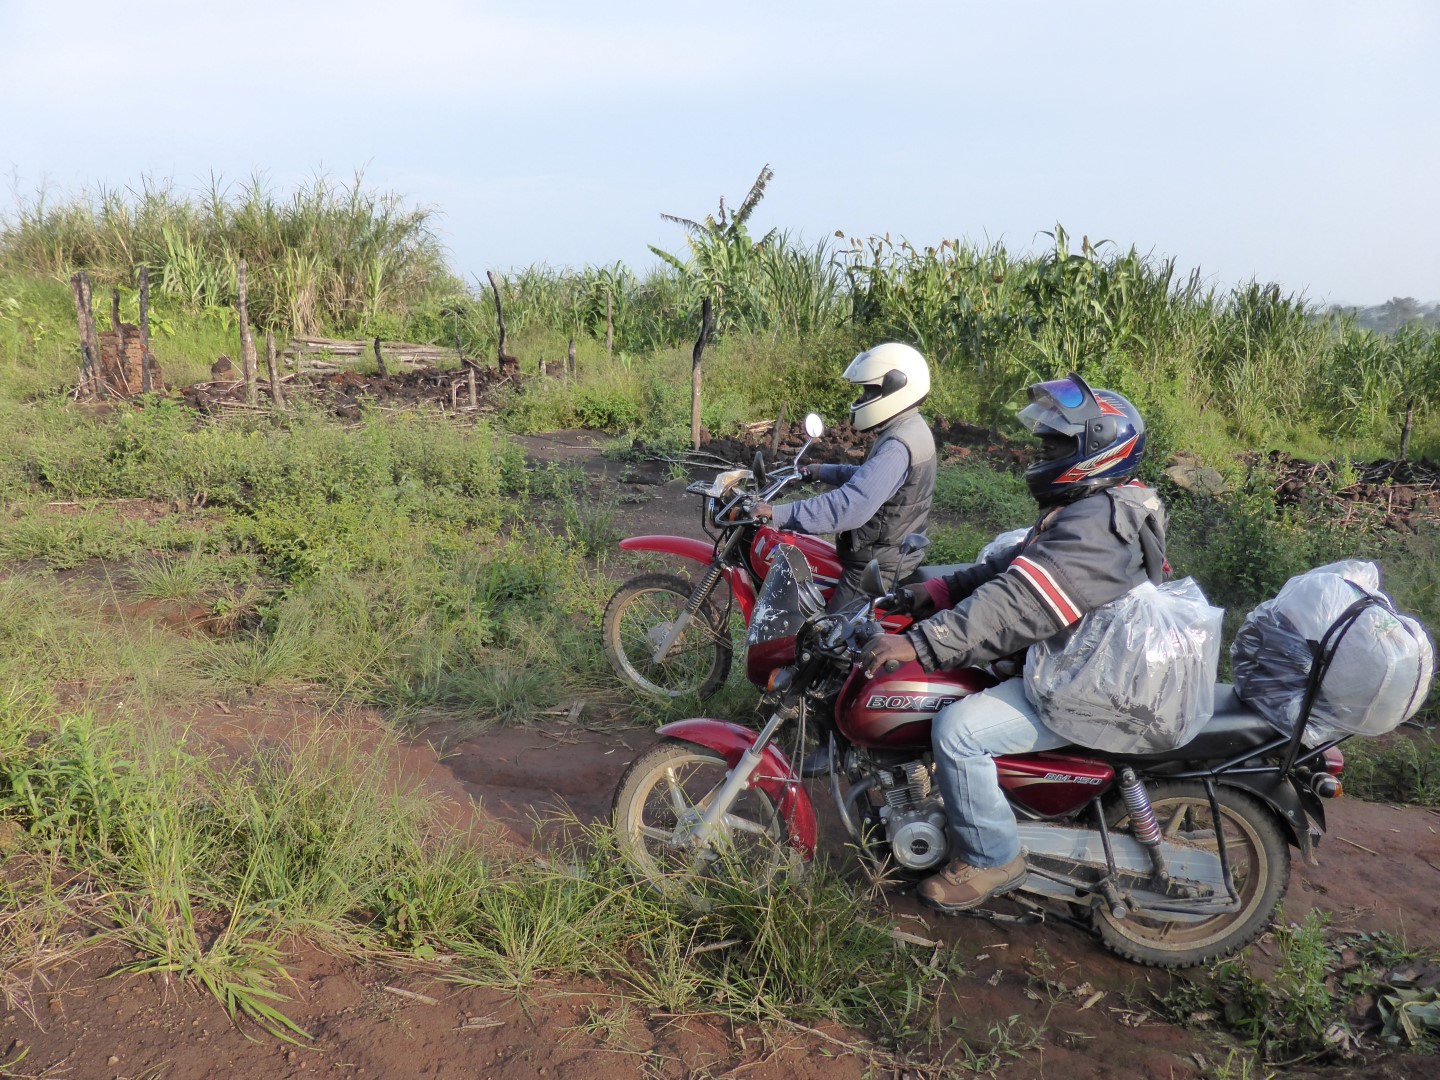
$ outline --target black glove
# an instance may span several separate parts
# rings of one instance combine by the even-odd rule
[[[900,589],[877,600],[877,607],[887,614],[902,615],[909,615],[915,608],[915,597],[906,589]]]
[[[910,615],[917,621],[934,614],[935,604],[928,590],[921,584],[914,584],[898,589],[878,605],[888,614]]]

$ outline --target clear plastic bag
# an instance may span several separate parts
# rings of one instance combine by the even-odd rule
[[[1396,611],[1390,598],[1380,590],[1380,572],[1375,563],[1353,560],[1323,566],[1291,578],[1274,598],[1261,604],[1246,617],[1230,650],[1237,694],[1281,732],[1291,735],[1300,714],[1317,647],[1329,628],[1358,600],[1369,595],[1382,601],[1364,609],[1338,640],[1332,661],[1315,698],[1303,740],[1310,747],[1346,734],[1378,735],[1390,731],[1423,707],[1433,676],[1433,644],[1421,623]]]
[[[1224,610],[1210,605],[1194,579],[1186,578],[1158,586],[1145,582],[1119,599],[1088,613],[1068,635],[1059,635],[1028,649],[1024,674],[1027,695],[1048,727],[1077,744],[1114,753],[1151,753],[1173,749],[1189,741],[1212,715]]]
[[[977,562],[983,562],[994,555],[1003,554],[1019,545],[1032,530],[1028,527],[1001,532],[981,549],[977,557]]]

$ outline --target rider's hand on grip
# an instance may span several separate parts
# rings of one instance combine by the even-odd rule
[[[872,678],[882,666],[888,672],[893,672],[902,664],[916,659],[917,655],[913,645],[905,635],[882,634],[869,641],[862,651],[859,663],[866,678]]]
[[[767,521],[773,517],[772,507],[768,503],[756,501],[753,497],[746,497],[727,510],[723,511],[716,517],[716,521],[721,524],[732,524],[755,521]]]

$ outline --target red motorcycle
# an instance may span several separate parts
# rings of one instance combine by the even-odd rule
[[[913,661],[867,679],[854,663],[865,643],[881,631],[873,612],[887,601],[876,564],[867,568],[866,592],[878,599],[854,617],[825,615],[823,596],[799,551],[782,546],[756,604],[747,641],[753,665],[771,665],[764,702],[771,714],[761,731],[703,717],[661,726],[661,742],[634,760],[617,786],[612,811],[620,851],[638,874],[665,889],[701,876],[739,874],[759,882],[802,869],[814,857],[818,840],[814,806],[797,770],[774,740],[789,725],[803,746],[806,725],[817,724],[831,755],[830,791],[849,840],[881,881],[912,883],[950,858],[945,814],[935,783],[930,741],[932,719],[946,704],[995,684],[989,673],[974,669],[926,672]],[[1334,644],[1323,643],[1295,737],[1280,735],[1222,684],[1217,686],[1215,715],[1189,744],[1167,753],[1123,756],[1079,748],[996,757],[1000,782],[1019,820],[1029,873],[1018,888],[1030,919],[1050,915],[1090,925],[1111,950],[1134,961],[1161,967],[1191,967],[1227,955],[1254,939],[1268,924],[1287,887],[1291,845],[1307,856],[1325,828],[1321,799],[1339,795],[1343,758],[1333,741],[1309,750],[1299,740]]]
[[[748,627],[760,588],[782,544],[804,556],[825,598],[829,597],[842,570],[834,544],[821,538],[781,530],[743,514],[748,506],[771,501],[801,477],[799,465],[809,447],[825,430],[819,415],[811,413],[803,419],[807,440],[788,467],[768,474],[761,454],[757,453],[751,469],[732,469],[687,486],[686,493],[702,495],[702,528],[710,541],[671,535],[643,535],[622,540],[619,546],[626,551],[644,551],[691,560],[705,569],[694,582],[670,573],[646,573],[624,583],[608,601],[602,621],[603,649],[616,675],[636,688],[661,697],[710,696],[726,681],[733,660],[733,643],[729,626],[729,605],[721,605],[715,592],[722,580],[729,586],[729,599]],[[769,670],[746,673],[762,687]],[[945,572],[946,567],[924,570],[922,577]],[[909,619],[896,618],[887,625],[908,626]]]

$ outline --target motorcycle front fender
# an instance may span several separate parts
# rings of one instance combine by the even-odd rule
[[[643,551],[686,559],[708,566],[715,559],[715,548],[713,544],[692,538],[672,535],[654,534],[627,538],[620,541],[619,546],[622,550]],[[730,588],[747,626],[752,614],[756,598],[756,590],[748,575],[737,571],[734,567],[726,566],[723,571],[725,579]]]
[[[689,537],[656,534],[630,537],[620,541],[619,547],[623,550],[645,551],[685,558],[703,564],[708,564],[714,559],[715,549],[713,544]]]
[[[760,764],[751,778],[750,786],[759,789],[777,806],[787,825],[791,842],[807,861],[814,857],[818,835],[814,807],[802,784],[789,778],[794,775],[790,762],[782,752],[770,744],[763,750]],[[755,742],[756,732],[737,724],[708,718],[692,718],[664,725],[656,732],[661,736],[689,742],[714,751],[724,757],[732,769],[742,756]]]

